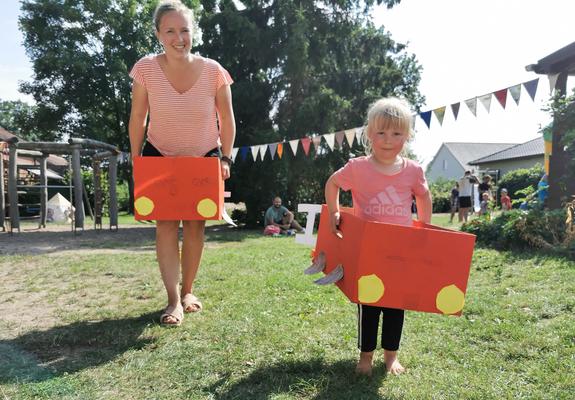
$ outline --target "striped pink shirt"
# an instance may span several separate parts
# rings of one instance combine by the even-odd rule
[[[215,99],[217,90],[224,85],[231,85],[233,81],[228,72],[217,62],[207,58],[203,58],[204,64],[203,69],[198,80],[190,89],[183,93],[176,92],[166,77],[158,62],[157,55],[143,57],[137,62],[129,75],[147,90],[148,97],[150,118],[147,133],[147,140],[165,156],[201,156],[220,145],[217,117],[217,109]]]

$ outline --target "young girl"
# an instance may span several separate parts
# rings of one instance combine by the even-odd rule
[[[402,151],[411,134],[412,113],[407,102],[394,98],[383,98],[374,103],[368,111],[367,132],[363,137],[367,156],[352,159],[328,179],[325,189],[326,202],[330,213],[331,232],[339,236],[343,234],[337,229],[340,221],[339,204],[339,189],[351,190],[355,215],[367,220],[412,226],[411,208],[412,194],[416,199],[418,219],[426,223],[430,223],[432,208],[431,196],[422,168],[415,162],[402,156]],[[405,371],[397,358],[404,318],[404,310],[358,304],[358,344],[360,355],[356,370],[360,374],[371,375],[372,367],[373,353],[377,346],[377,339],[380,314],[383,314],[382,329],[382,347],[384,351],[384,359],[387,371],[395,376]]]
[[[508,193],[507,189],[503,188],[502,190],[501,188],[501,195],[500,199],[501,205],[501,209],[503,212],[511,210],[511,200],[509,196],[508,197]]]

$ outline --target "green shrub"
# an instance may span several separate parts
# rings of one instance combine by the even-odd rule
[[[519,210],[513,210],[501,214],[493,219],[479,218],[471,221],[463,225],[461,230],[476,235],[478,244],[503,250],[535,248],[574,255],[575,243],[575,238],[567,233],[567,227],[565,222],[566,216],[565,210],[544,211],[539,209],[533,209],[528,212]]]
[[[430,184],[429,188],[432,196],[433,204],[433,213],[443,213],[450,212],[451,207],[450,198],[452,189],[455,183],[455,180],[447,180],[440,178],[438,180]]]
[[[519,169],[508,172],[502,177],[498,184],[498,192],[500,192],[501,188],[506,188],[512,200],[514,200],[522,196],[518,191],[524,190],[528,187],[532,187],[536,192],[538,183],[544,172],[543,165],[537,164],[533,167],[528,169]],[[498,198],[500,198],[500,193],[498,193]]]

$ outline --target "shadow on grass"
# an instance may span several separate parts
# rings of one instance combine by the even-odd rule
[[[39,381],[97,366],[108,362],[129,350],[140,349],[152,343],[154,339],[140,337],[145,328],[155,323],[159,316],[159,312],[143,314],[138,317],[91,322],[87,321],[76,322],[69,325],[54,327],[45,331],[32,331],[10,340],[0,340],[0,383],[15,383]]]
[[[263,229],[250,229],[233,227],[225,224],[208,226],[205,229],[205,238],[206,242],[240,242],[249,239],[259,238],[263,236]]]
[[[267,366],[263,366],[253,371],[249,375],[230,385],[226,385],[229,376],[223,378],[205,389],[214,399],[221,400],[243,399],[258,400],[269,399],[284,394],[288,394],[297,398],[301,397],[312,398],[317,400],[352,399],[368,400],[373,399],[386,399],[377,393],[386,375],[384,366],[375,365],[373,377],[369,378],[355,375],[355,361],[340,361],[333,363],[327,363],[321,358],[301,361],[283,361]]]

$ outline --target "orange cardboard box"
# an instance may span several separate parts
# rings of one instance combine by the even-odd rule
[[[222,218],[222,214],[224,202],[224,184],[221,177],[220,160],[216,157],[135,157],[133,162],[134,176],[135,220],[218,220]]]
[[[340,228],[343,234],[342,240],[335,236],[330,229],[327,207],[323,205],[314,257],[323,252],[326,258],[324,273],[328,274],[341,263],[344,270],[344,277],[336,283],[341,290],[352,302],[378,306],[435,313],[460,315],[463,308],[475,240],[475,235],[449,230],[415,221],[412,227],[383,223],[366,221],[353,215],[351,209],[342,209]]]

